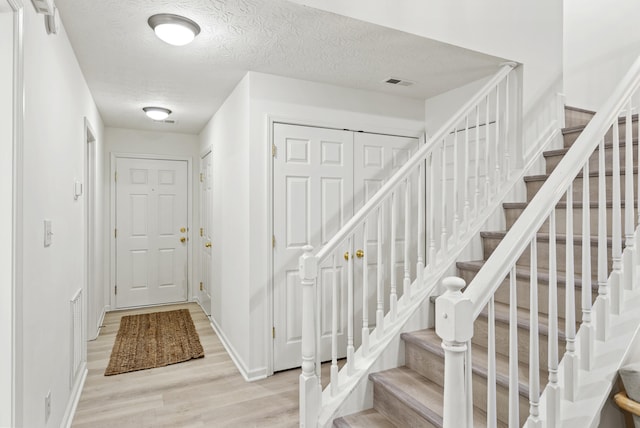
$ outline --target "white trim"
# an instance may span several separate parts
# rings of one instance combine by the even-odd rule
[[[23,419],[23,323],[22,319],[23,309],[23,169],[24,143],[24,8],[22,0],[6,0],[13,11],[13,95],[12,120],[13,124],[12,143],[13,147],[12,186],[12,269],[10,313],[11,342],[8,347],[11,351],[11,386],[12,392],[10,400],[5,406],[10,409],[12,426],[21,426]]]
[[[108,310],[109,306],[104,306],[99,317],[98,317],[96,329],[96,333],[95,337],[89,338],[87,338],[87,341],[92,341],[96,340],[99,336],[102,328],[103,327],[104,319]]]
[[[116,213],[114,178],[117,158],[122,158],[160,160],[164,160],[187,161],[187,236],[188,240],[187,251],[187,264],[188,268],[187,277],[187,294],[184,301],[169,303],[182,303],[190,301],[194,297],[193,282],[194,259],[193,240],[193,226],[192,222],[193,210],[193,181],[192,158],[183,156],[116,152],[110,152],[110,172],[109,181],[110,205],[109,209],[110,215],[109,225],[110,245],[109,255],[110,261],[109,280],[110,298],[109,307],[113,307],[116,310],[133,308],[116,308],[115,286],[116,272],[116,240],[114,236]]]
[[[251,382],[266,378],[267,376],[267,367],[260,368],[249,371],[237,352],[231,343],[212,317],[209,317],[211,326],[217,336],[240,373],[247,382]]]
[[[265,146],[267,163],[266,168],[268,178],[264,182],[264,192],[268,199],[268,208],[266,217],[267,225],[267,234],[264,238],[267,251],[267,286],[265,295],[267,304],[264,327],[264,333],[267,338],[265,342],[266,368],[266,375],[271,376],[274,372],[274,342],[272,332],[274,324],[274,309],[273,254],[274,249],[272,243],[274,233],[273,212],[273,158],[272,154],[274,125],[278,123],[301,126],[318,127],[336,129],[343,129],[347,128],[353,130],[367,128],[362,132],[415,138],[419,139],[419,145],[423,143],[426,134],[424,122],[415,120],[416,128],[411,130],[395,128],[352,119],[343,124],[318,120],[314,118],[305,118],[267,114],[264,117],[267,133]]]
[[[86,362],[83,362],[83,365],[81,369],[81,376],[78,377],[74,386],[63,417],[60,427],[63,428],[70,428],[77,408],[78,403],[82,393],[85,382],[87,377],[88,371]]]
[[[88,322],[90,318],[89,314],[93,312],[93,306],[90,299],[95,297],[94,293],[98,292],[96,280],[96,256],[97,251],[96,216],[96,201],[98,177],[97,176],[97,160],[98,156],[97,145],[97,139],[95,131],[88,118],[85,115],[83,123],[84,132],[83,151],[84,164],[83,179],[83,196],[84,201],[83,205],[84,213],[83,219],[84,223],[84,246],[85,250],[83,256],[84,260],[83,285],[84,294],[83,299],[83,306],[85,310],[83,314],[83,326],[84,332],[83,343],[86,343],[89,333],[90,335],[89,327],[94,328]],[[86,344],[83,350],[83,357],[86,362]],[[101,286],[99,292],[105,294]],[[91,143],[92,151],[88,151]],[[93,153],[90,160],[89,153]],[[96,288],[91,289],[90,284]],[[93,206],[89,206],[91,202]]]

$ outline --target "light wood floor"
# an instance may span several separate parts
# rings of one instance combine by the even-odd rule
[[[249,383],[244,380],[210,326],[208,318],[196,303],[107,313],[99,337],[88,345],[88,374],[72,426],[78,428],[114,427],[119,428],[138,427],[291,427],[298,426],[298,369],[282,372],[263,380]],[[189,308],[205,352],[204,358],[164,367],[106,377],[104,373],[122,316],[164,310],[173,310],[180,308]]]

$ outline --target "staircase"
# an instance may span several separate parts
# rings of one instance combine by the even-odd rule
[[[369,378],[373,385],[373,408],[333,420],[334,427],[443,427],[444,352],[441,339],[433,328],[401,334],[405,347],[405,366],[370,374]],[[472,343],[472,377],[474,426],[485,426],[487,422],[487,379],[495,372],[496,394],[496,414],[499,426],[509,426],[509,353],[510,287],[508,276],[494,295],[495,329],[495,371],[491,370],[488,356],[494,353],[487,348],[491,330],[487,307],[475,321]],[[583,203],[582,193],[584,176],[580,174],[575,178],[572,193],[574,258],[573,265],[574,281],[567,281],[565,251],[565,218],[567,207],[566,196],[556,205],[557,226],[556,230],[557,262],[558,352],[562,356],[565,350],[565,285],[573,283],[576,295],[580,295],[582,264],[582,236]],[[529,415],[530,403],[529,390],[530,302],[529,291],[531,275],[529,250],[525,250],[514,267],[517,293],[519,425],[523,425]],[[524,177],[528,201],[503,203],[507,229],[511,227],[591,119],[595,113],[567,106],[565,111],[564,148],[545,152],[546,174]],[[549,223],[548,219],[537,232],[537,247],[538,315],[540,391],[544,389],[548,378],[549,286]],[[507,231],[481,231],[484,260],[457,262],[459,276],[469,284],[504,237]],[[599,152],[597,149],[589,159],[590,219],[591,231],[598,231],[598,202]],[[605,179],[607,191],[607,272],[611,272],[612,264],[612,171],[608,169]],[[592,301],[598,296],[598,236],[591,236]],[[626,120],[619,119],[621,173],[624,178]],[[613,152],[611,129],[605,137],[605,164],[610,166]],[[636,114],[633,118],[633,164],[637,166],[638,118]],[[575,314],[581,314],[580,299],[575,299]],[[634,168],[634,186],[637,186],[637,169]],[[621,195],[625,194],[624,183],[621,179]],[[538,396],[531,400],[537,404]],[[621,204],[624,211],[624,199]]]

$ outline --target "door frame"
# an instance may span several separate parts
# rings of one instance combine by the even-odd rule
[[[203,279],[204,275],[203,272],[204,270],[202,264],[204,250],[202,246],[198,245],[197,255],[194,251],[194,258],[198,257],[198,279]],[[201,151],[198,160],[198,170],[200,174],[202,171],[202,161],[207,155],[212,156],[212,168],[213,166],[213,149],[211,145],[209,145],[202,150]],[[202,211],[203,207],[202,192],[202,182],[198,181],[199,203],[198,226],[203,228],[202,219]],[[199,305],[202,307],[202,303],[200,299],[200,292],[198,288],[197,293],[193,292],[198,296],[193,300],[197,300]],[[209,285],[211,288],[213,281],[212,275],[210,275],[209,281]],[[209,319],[212,315],[212,308],[209,308]],[[197,237],[199,244],[200,240],[199,229],[198,231]],[[202,308],[205,313],[207,311]],[[194,286],[195,288],[195,281]]]
[[[194,297],[193,288],[193,238],[193,188],[192,165],[192,158],[184,156],[151,154],[112,152],[110,154],[110,173],[109,177],[110,199],[110,229],[108,230],[110,246],[109,295],[109,305],[112,310],[117,310],[115,303],[116,301],[115,289],[116,273],[116,239],[114,235],[116,219],[116,195],[115,176],[117,160],[120,158],[125,158],[151,160],[162,160],[187,161],[187,235],[188,239],[187,252],[187,301],[193,301]],[[157,305],[145,305],[140,307],[159,306]],[[128,307],[127,310],[137,308],[135,307]]]
[[[103,290],[96,287],[100,282],[96,275],[97,270],[96,257],[98,250],[96,243],[96,220],[97,172],[98,168],[97,161],[97,135],[87,117],[84,117],[84,138],[83,145],[85,165],[84,170],[84,180],[82,195],[84,199],[84,222],[85,241],[84,264],[85,268],[84,275],[84,301],[83,342],[96,339],[99,333],[103,315],[99,314],[100,309],[93,306],[96,297],[96,293],[102,292],[104,294]],[[96,325],[88,325],[94,315],[95,317]],[[83,360],[86,361],[86,347],[83,347]]]
[[[266,114],[266,143],[264,147],[265,153],[267,177],[264,190],[267,200],[268,208],[266,218],[268,224],[266,228],[267,233],[263,238],[267,256],[267,271],[268,277],[266,293],[267,305],[264,334],[267,339],[265,353],[267,360],[267,376],[274,375],[274,342],[273,338],[274,318],[274,298],[275,294],[274,285],[274,271],[273,267],[274,257],[273,251],[274,223],[273,207],[274,187],[273,149],[274,141],[274,124],[282,124],[323,128],[406,137],[417,138],[419,148],[426,143],[427,137],[423,122],[420,122],[420,126],[413,129],[407,128],[399,128],[381,125],[377,125],[348,118],[344,123],[328,122],[310,118],[305,118],[274,114]]]

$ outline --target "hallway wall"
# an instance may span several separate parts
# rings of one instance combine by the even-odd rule
[[[80,287],[85,289],[85,197],[73,200],[74,180],[84,181],[85,154],[84,118],[87,118],[96,134],[97,153],[102,153],[103,135],[103,124],[61,22],[57,35],[47,35],[44,27],[43,16],[36,14],[30,2],[24,2],[24,68],[25,90],[24,155],[23,275],[21,316],[17,321],[23,337],[22,348],[17,350],[21,365],[17,369],[18,383],[22,387],[17,398],[23,405],[17,411],[19,427],[59,427],[69,415],[75,392],[70,382],[71,363],[71,325],[70,300]],[[50,247],[44,247],[43,219],[52,220],[53,242]],[[45,423],[45,395],[51,391],[51,415]],[[97,212],[102,211],[102,205],[98,201]],[[96,200],[102,200],[99,193]]]

